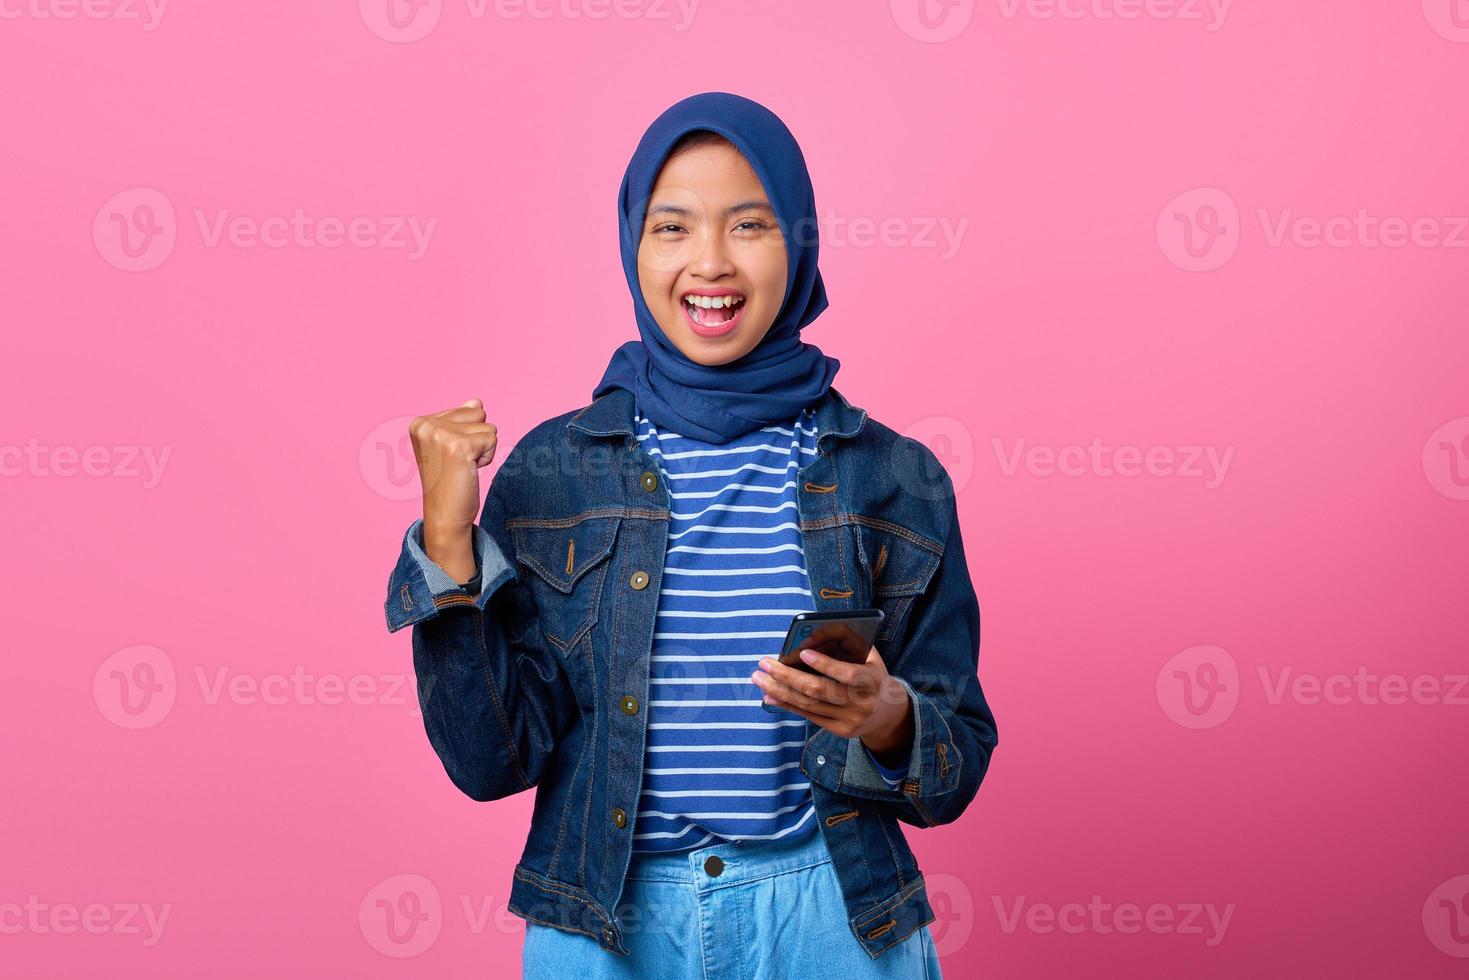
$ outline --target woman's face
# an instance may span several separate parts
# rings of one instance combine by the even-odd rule
[[[767,195],[752,167],[736,149],[724,143],[691,147],[666,160],[653,188],[638,250],[639,283],[647,306],[669,340],[690,359],[708,367],[732,362],[756,347],[769,330],[784,300],[787,271],[785,244]]]

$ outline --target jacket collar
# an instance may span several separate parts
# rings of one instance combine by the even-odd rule
[[[592,436],[624,435],[630,444],[635,439],[634,396],[628,389],[617,387],[608,390],[583,409],[575,413],[567,423],[567,427],[578,429]],[[831,385],[815,404],[815,418],[818,435],[818,449],[823,451],[822,444],[828,438],[850,438],[858,433],[869,416],[867,411],[851,404],[841,392]]]

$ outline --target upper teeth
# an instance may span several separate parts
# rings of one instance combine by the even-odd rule
[[[716,297],[690,294],[685,296],[684,300],[691,305],[706,308],[727,307],[743,300],[743,297],[728,295]]]

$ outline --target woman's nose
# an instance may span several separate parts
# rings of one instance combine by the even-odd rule
[[[696,252],[690,265],[690,271],[703,278],[712,279],[731,273],[733,268],[724,240],[718,234],[707,234],[701,236],[696,247]]]

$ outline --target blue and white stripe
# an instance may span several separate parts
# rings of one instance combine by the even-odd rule
[[[814,609],[799,529],[797,472],[817,455],[814,411],[808,408],[786,424],[760,428],[724,444],[711,444],[659,429],[637,412],[637,439],[659,466],[670,496],[671,521],[651,655],[648,732],[642,791],[634,829],[635,851],[680,851],[732,839],[797,839],[815,831],[815,812],[809,783],[799,769],[807,721],[792,713],[772,714],[761,708],[762,691],[749,678],[762,656],[778,654],[793,614]]]

